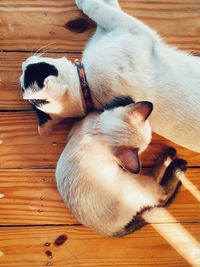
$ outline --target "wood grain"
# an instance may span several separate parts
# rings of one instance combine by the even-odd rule
[[[66,23],[73,19],[84,17],[78,9],[77,9],[73,0],[45,1],[38,1],[24,0],[16,3],[16,0],[2,0],[0,4],[0,15],[1,19],[0,30],[0,50],[36,50],[47,45],[52,49],[59,51],[81,51],[94,29],[89,27],[87,31],[79,34],[70,32],[66,27]],[[200,52],[199,30],[200,24],[200,2],[197,0],[182,0],[178,1],[172,0],[139,1],[121,0],[120,2],[123,9],[132,16],[135,16],[157,30],[168,42],[181,48],[199,54]]]
[[[34,225],[47,224],[71,224],[78,223],[66,207],[60,197],[55,184],[55,170],[0,170],[0,193],[2,197],[0,199],[0,225],[6,225],[11,224],[18,225],[23,224],[25,225],[30,224]]]
[[[22,92],[19,79],[21,74],[22,62],[26,60],[26,58],[34,54],[30,53],[25,53],[13,52],[7,53],[3,52],[5,53],[0,53],[0,110],[32,110],[32,108],[28,102],[22,99]],[[81,54],[63,53],[56,54],[54,53],[50,53],[45,56],[54,57],[60,57],[67,56],[69,60],[73,60],[76,58],[81,58]]]
[[[200,205],[198,200],[200,187],[200,168],[189,168],[187,172],[187,178],[172,204],[167,210],[172,217],[166,217],[161,223],[157,216],[153,225],[148,225],[128,237],[120,239],[107,238],[81,226],[64,204],[57,191],[54,177],[56,162],[65,145],[67,135],[74,121],[67,121],[57,126],[52,135],[48,137],[40,137],[37,132],[37,119],[30,106],[26,101],[22,100],[21,89],[19,83],[22,62],[35,51],[39,49],[55,53],[45,54],[51,57],[59,57],[66,56],[71,60],[81,57],[81,52],[87,41],[94,31],[94,24],[89,23],[84,33],[71,33],[66,27],[66,23],[77,18],[87,18],[76,8],[74,0],[25,0],[21,1],[11,0],[0,0],[0,7],[0,267],[39,267],[43,266],[64,267],[122,267],[140,266],[177,267],[200,266],[199,247],[197,243],[200,239]],[[194,0],[143,0],[120,0],[122,8],[131,15],[135,16],[154,28],[171,44],[200,56],[200,0]],[[161,137],[153,134],[153,140],[148,151],[142,155],[143,166],[151,166],[160,152],[167,146],[173,146],[177,148],[179,157],[185,158],[191,166],[200,166],[200,155],[175,145]],[[67,236],[66,242],[60,246],[54,246],[55,240],[62,234]],[[190,254],[191,259],[189,264],[188,258]]]
[[[169,245],[165,239],[150,226],[146,227],[128,237],[119,239],[107,238],[82,227],[25,227],[27,228],[15,227],[0,229],[0,244],[2,255],[0,259],[0,266],[5,267],[30,267],[35,266],[76,267],[82,267],[86,266],[95,267],[121,266],[125,267],[136,266],[155,266],[186,267],[190,266],[176,250]],[[198,240],[200,237],[200,229],[199,224],[194,225],[186,224],[183,236],[186,230]],[[169,227],[163,224],[162,228],[168,228],[168,235],[173,237],[174,242],[178,236],[176,224]],[[67,235],[67,240],[63,245],[59,246],[54,245],[55,240],[62,235]],[[53,254],[51,259],[44,253],[48,250]],[[191,250],[194,246],[192,241],[185,244],[191,246]],[[194,258],[198,256],[197,251],[193,256]],[[51,245],[46,247],[46,242]]]
[[[37,119],[35,113],[31,112],[4,112],[0,114],[0,168],[54,168],[59,157],[66,143],[67,135],[72,125],[72,121],[68,121],[58,125],[52,134],[47,137],[42,137],[38,135],[37,128]],[[155,161],[161,151],[168,146],[173,146],[177,148],[178,156],[185,158],[190,166],[200,166],[200,154],[190,151],[178,146],[167,140],[154,134],[153,140],[147,151],[143,153],[142,157],[143,166],[151,166]]]
[[[2,196],[0,199],[0,225],[30,225],[53,224],[75,224],[79,223],[65,206],[57,191],[54,179],[54,170],[0,170],[0,195]],[[180,191],[173,203],[167,210],[180,222],[187,222],[200,223],[200,205],[197,199],[185,188],[189,188],[191,182],[196,189],[196,190],[200,190],[200,184],[199,173],[200,169],[189,169],[187,174],[188,181],[180,189]],[[167,219],[165,222],[169,222]]]

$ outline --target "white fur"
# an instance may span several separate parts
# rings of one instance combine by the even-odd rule
[[[36,56],[32,56],[25,61],[22,65],[23,74],[20,78],[21,84],[24,88],[24,80],[23,76],[27,66],[34,63],[44,62],[55,66],[59,73],[58,77],[53,76],[49,76],[45,79],[44,84],[44,88],[41,90],[34,90],[36,85],[34,84],[30,87],[26,89],[22,97],[27,100],[32,99],[48,100],[50,103],[37,108],[46,113],[56,115],[62,119],[66,117],[82,117],[85,113],[78,74],[75,66],[69,61],[65,58],[61,58],[57,59]],[[67,100],[71,99],[71,101]]]
[[[200,152],[200,60],[199,58],[180,51],[168,45],[161,39],[157,33],[135,18],[128,15],[121,10],[117,1],[113,0],[108,1],[96,0],[76,0],[78,7],[93,20],[97,23],[98,27],[96,32],[93,37],[89,42],[84,52],[82,60],[84,64],[95,107],[99,109],[111,100],[114,96],[129,95],[136,101],[146,100],[154,103],[154,111],[151,121],[153,131],[162,136],[176,143],[194,151]],[[66,116],[69,112],[70,104],[73,103],[73,115],[83,114],[83,107],[81,108],[80,102],[73,95],[80,90],[78,84],[78,78],[75,74],[75,69],[66,65],[66,61],[57,59],[52,63],[57,66],[57,60],[60,64],[59,72],[61,71],[68,90],[74,98],[67,97],[60,100],[64,108],[61,117]],[[39,59],[46,62],[50,59]],[[74,107],[79,107],[79,112]],[[73,85],[72,78],[75,79]]]

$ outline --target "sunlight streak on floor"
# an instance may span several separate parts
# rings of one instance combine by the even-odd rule
[[[200,244],[188,231],[184,226],[180,223],[165,209],[160,208],[160,209],[149,211],[144,217],[147,221],[152,223],[153,228],[176,250],[184,259],[194,267],[199,267],[200,265]],[[154,221],[150,218],[155,218]],[[161,223],[156,223],[155,220],[159,222]]]
[[[182,182],[183,185],[193,196],[195,198],[200,202],[200,192],[196,186],[194,185],[193,184],[186,176],[184,173],[181,173],[180,177],[179,177]]]

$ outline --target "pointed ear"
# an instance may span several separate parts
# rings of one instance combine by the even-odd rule
[[[153,104],[151,102],[145,101],[141,101],[143,102],[138,102],[132,105],[131,106],[130,111],[126,115],[126,119],[130,120],[134,119],[135,120],[137,119],[139,121],[144,121],[148,118],[151,113],[153,109]]]
[[[115,154],[119,161],[119,165],[124,168],[124,169],[128,171],[136,174],[140,172],[141,166],[139,157],[138,153],[138,149],[134,149],[122,147],[116,150]]]
[[[48,97],[47,93],[45,89],[42,89],[36,92],[34,92],[30,89],[29,89],[25,90],[25,91],[23,95],[23,99],[28,100],[38,100],[36,99],[43,100],[48,99]]]

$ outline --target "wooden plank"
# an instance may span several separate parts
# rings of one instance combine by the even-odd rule
[[[117,239],[105,237],[82,227],[28,227],[24,228],[18,227],[0,228],[0,245],[1,251],[0,266],[5,267],[30,267],[34,266],[75,267],[83,267],[87,266],[94,267],[108,267],[114,266],[118,267],[143,266],[147,267],[156,266],[184,267],[193,266],[200,266],[198,265],[190,265],[183,257],[187,258],[191,257],[194,262],[198,262],[198,250],[197,245],[192,241],[193,236],[197,241],[200,237],[200,229],[199,224],[190,224],[184,225],[184,231],[181,232],[183,240],[187,233],[191,234],[191,239],[186,239],[185,243],[179,243],[179,232],[177,232],[177,224],[171,225],[164,224],[161,229],[167,231],[167,234],[177,246],[176,248],[171,247],[164,237],[155,231],[151,226],[147,226],[139,231],[125,238]],[[60,236],[68,238],[61,246],[55,246],[55,240]],[[176,251],[180,248],[184,250],[184,246],[190,248],[185,255],[181,255]],[[50,258],[48,255],[52,255]]]
[[[0,40],[0,50],[31,50],[35,50],[49,44],[49,47],[58,51],[81,51],[89,37],[94,30],[89,24],[86,28],[86,32],[78,34],[70,32],[66,27],[66,23],[73,19],[84,17],[76,7],[73,0],[45,1],[38,1],[24,0],[16,3],[16,0],[2,0],[0,6],[1,27]],[[156,29],[164,36],[169,43],[177,45],[181,48],[199,54],[200,52],[199,30],[200,24],[200,2],[197,0],[182,0],[178,1],[170,0],[155,0],[137,1],[121,0],[120,2],[123,9],[129,14],[137,17]]]
[[[22,62],[28,57],[34,54],[30,53],[19,53],[15,52],[7,53],[3,52],[5,53],[0,53],[0,110],[31,110],[32,108],[28,102],[29,101],[24,101],[22,98],[22,91],[20,85],[19,79],[21,74]],[[79,58],[82,56],[79,54],[73,54],[69,53],[65,54],[61,53],[62,54],[54,54],[50,54],[45,56],[54,57],[60,57],[67,56],[72,62],[75,58]]]
[[[55,167],[57,161],[59,156],[65,145],[66,140],[70,127],[73,123],[68,123],[63,125],[59,125],[53,134],[47,137],[39,137],[37,129],[37,118],[34,112],[13,112],[9,113],[0,113],[0,130],[1,128],[0,137],[1,142],[0,148],[0,152],[1,156],[0,161],[0,168],[50,168]]]
[[[37,120],[36,115],[32,112],[5,112],[0,114],[0,155],[1,153],[0,162],[0,168],[54,168],[59,157],[65,145],[68,131],[72,125],[72,121],[69,123],[63,123],[57,126],[57,127],[51,135],[47,137],[39,137],[37,130]],[[154,135],[153,141],[146,152],[142,156],[142,161],[144,166],[151,166],[154,162],[160,152],[167,146],[173,146],[177,148],[178,156],[185,158],[190,166],[200,166],[200,154],[185,149],[172,143],[157,135]]]
[[[0,225],[25,225],[58,224],[75,224],[79,223],[65,206],[58,193],[56,187],[54,180],[54,170],[0,170]],[[200,204],[196,198],[198,194],[191,191],[193,186],[197,191],[200,190],[200,181],[199,177],[200,169],[188,169],[187,176],[188,179],[180,189],[180,191],[172,204],[167,210],[180,222],[189,222],[200,223]],[[167,218],[165,222],[170,222]]]
[[[55,169],[51,170],[0,170],[0,195],[2,196],[0,199],[0,225],[10,225],[12,224],[17,225],[23,224],[25,225],[52,224],[71,224],[78,223],[76,220],[65,206],[56,188],[55,181]]]

